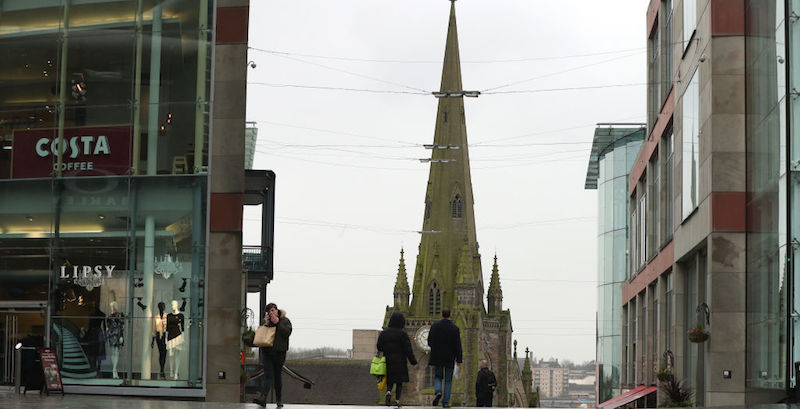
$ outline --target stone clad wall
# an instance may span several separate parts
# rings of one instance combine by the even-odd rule
[[[299,374],[312,380],[315,384],[309,389],[304,389],[302,383],[283,374],[283,401],[288,404],[333,404],[356,405],[375,405],[378,401],[380,396],[377,388],[375,376],[369,374],[370,361],[345,359],[321,359],[317,360],[287,360],[285,365]]]

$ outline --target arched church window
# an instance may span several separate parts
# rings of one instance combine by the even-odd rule
[[[451,202],[451,218],[463,218],[463,201],[460,195],[456,194]]]
[[[431,285],[429,292],[429,315],[435,316],[441,313],[441,291],[438,286],[438,284],[434,281]]]
[[[425,202],[425,206],[424,217],[426,220],[430,218],[431,206],[431,202],[429,197],[426,197]]]

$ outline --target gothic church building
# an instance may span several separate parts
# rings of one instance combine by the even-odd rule
[[[459,376],[453,380],[452,406],[475,406],[475,382],[480,360],[485,359],[497,376],[498,386],[494,399],[494,406],[528,407],[528,403],[520,369],[516,359],[516,344],[512,354],[512,328],[510,311],[503,308],[497,261],[495,257],[485,304],[481,259],[476,235],[464,106],[454,2],[451,1],[450,14],[440,92],[435,94],[439,99],[419,252],[414,267],[413,288],[409,288],[404,256],[402,249],[394,292],[394,304],[387,309],[383,327],[394,310],[403,312],[407,320],[406,330],[412,340],[415,355],[420,363],[409,368],[410,380],[403,398],[404,404],[430,405],[433,398],[433,368],[428,366],[426,336],[431,324],[440,318],[442,309],[451,308],[453,320],[461,330],[464,359]]]

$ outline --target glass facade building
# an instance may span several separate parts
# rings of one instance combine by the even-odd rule
[[[0,1],[0,111],[0,330],[3,346],[20,339],[29,346],[49,346],[57,351],[64,385],[145,386],[181,388],[203,388],[206,257],[207,252],[209,111],[214,2],[207,0],[62,0],[16,1]],[[1,365],[6,383],[11,357],[4,353]]]
[[[747,260],[748,315],[747,322],[747,388],[783,391],[797,385],[792,363],[800,360],[800,350],[796,341],[798,326],[797,313],[798,265],[796,261],[798,229],[798,178],[796,174],[800,157],[800,134],[797,127],[800,111],[795,95],[787,95],[787,90],[797,88],[800,71],[800,53],[795,50],[800,41],[800,28],[795,17],[800,10],[798,1],[768,0],[747,0],[746,5],[747,139],[747,239],[748,243]]]
[[[622,315],[621,286],[627,280],[628,256],[628,200],[629,184],[628,175],[640,150],[646,129],[643,127],[632,127],[628,124],[615,126],[611,125],[600,125],[595,131],[592,149],[587,174],[585,189],[598,189],[598,288],[596,356],[597,368],[597,402],[603,402],[619,394],[621,386],[620,382],[622,339]]]

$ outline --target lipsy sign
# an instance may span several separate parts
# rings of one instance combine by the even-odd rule
[[[112,273],[116,266],[114,265],[99,265],[91,266],[87,265],[81,266],[60,266],[60,278],[64,279],[75,278],[87,278],[91,276],[98,277],[103,277],[104,274],[107,274],[107,278],[112,278]]]

